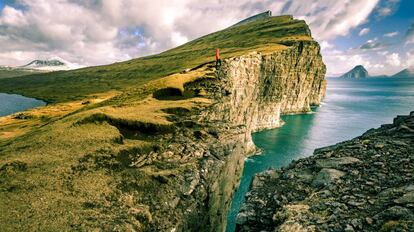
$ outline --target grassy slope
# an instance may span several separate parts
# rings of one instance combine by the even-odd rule
[[[182,71],[188,68],[192,68],[200,64],[214,61],[215,47],[220,47],[223,58],[234,56],[253,49],[258,50],[262,49],[267,50],[266,46],[282,46],[296,40],[309,40],[309,30],[304,21],[292,20],[287,16],[280,16],[247,24],[237,27],[229,28],[200,38],[178,47],[159,54],[105,66],[91,67],[73,71],[51,73],[4,80],[0,80],[0,92],[11,92],[46,100],[50,102],[58,102],[69,101],[83,98],[87,95],[100,92],[105,92],[112,89],[121,90],[133,86],[138,86],[151,80]]]
[[[287,17],[276,17],[228,29],[205,36],[184,45],[160,54],[106,66],[88,68],[66,72],[59,72],[0,80],[0,92],[15,92],[60,103],[24,113],[27,117],[16,118],[12,116],[0,118],[0,213],[0,226],[3,231],[64,231],[71,230],[90,231],[97,228],[107,231],[121,231],[145,229],[147,224],[157,224],[157,220],[174,222],[174,218],[162,218],[172,214],[154,207],[154,202],[173,202],[170,198],[179,195],[180,178],[186,173],[197,169],[197,160],[176,161],[174,156],[167,158],[173,161],[164,161],[154,157],[148,157],[159,144],[150,136],[135,135],[137,127],[144,125],[167,131],[171,125],[164,110],[179,107],[190,109],[196,105],[209,104],[209,100],[201,97],[197,98],[170,100],[158,100],[151,97],[155,90],[168,87],[182,89],[183,84],[201,77],[214,78],[214,70],[206,66],[184,73],[177,73],[213,61],[215,47],[220,47],[224,58],[244,54],[249,51],[273,52],[285,48],[294,41],[312,40],[307,26],[303,21],[291,20]],[[125,125],[134,129],[125,132]],[[110,92],[112,88],[120,91]]]
[[[18,77],[22,76],[31,75],[35,73],[36,71],[27,70],[19,69],[14,69],[4,68],[0,67],[0,79],[10,78],[14,77]]]

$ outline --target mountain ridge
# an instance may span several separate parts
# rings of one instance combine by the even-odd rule
[[[404,69],[397,73],[391,76],[394,78],[409,78],[414,77],[414,67],[410,67],[412,68],[408,68]]]
[[[37,59],[30,62],[28,64],[17,67],[18,68],[26,69],[30,69],[44,71],[66,71],[80,68],[83,67],[69,62],[59,57],[51,57],[53,58],[45,59]]]

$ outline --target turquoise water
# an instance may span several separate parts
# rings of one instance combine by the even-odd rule
[[[35,99],[22,96],[13,94],[10,94],[0,93],[0,117],[3,116],[9,115],[17,112],[26,110],[32,108],[45,105],[46,103],[42,101]]]
[[[279,168],[288,164],[293,160],[312,155],[314,149],[320,147],[331,145],[341,141],[353,138],[360,135],[368,129],[378,127],[382,124],[391,123],[393,118],[398,114],[407,114],[414,109],[414,78],[409,79],[373,79],[356,81],[328,79],[328,86],[326,96],[321,107],[317,108],[314,113],[301,115],[283,116],[283,120],[287,123],[283,127],[254,134],[253,139],[256,145],[264,151],[261,156],[255,156],[247,159],[239,188],[235,194],[228,217],[227,232],[235,231],[235,218],[239,210],[252,178],[257,173],[272,168]]]

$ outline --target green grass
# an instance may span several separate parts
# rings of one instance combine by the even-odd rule
[[[63,72],[54,72],[0,80],[0,92],[13,92],[46,100],[54,104],[24,113],[32,117],[0,117],[0,213],[0,227],[2,231],[136,231],[153,229],[158,225],[174,226],[180,216],[187,208],[178,202],[182,196],[182,188],[186,182],[184,175],[200,170],[200,159],[193,157],[183,160],[182,153],[164,153],[162,147],[175,135],[172,130],[180,126],[167,118],[170,113],[182,112],[191,114],[194,108],[211,104],[211,100],[202,96],[169,100],[156,100],[153,93],[161,89],[170,88],[184,92],[184,84],[204,78],[215,78],[215,72],[210,65],[201,65],[214,61],[215,47],[220,47],[223,58],[238,56],[252,51],[277,52],[299,41],[312,41],[308,27],[303,21],[293,20],[286,15],[258,21],[228,29],[205,36],[181,46],[159,54],[110,65]],[[183,73],[178,73],[194,66],[199,68]]]
[[[22,76],[31,75],[35,73],[39,73],[41,71],[37,71],[27,70],[21,69],[7,68],[0,67],[0,79],[10,78]]]
[[[137,87],[149,81],[182,71],[189,68],[193,68],[201,64],[214,61],[215,48],[219,46],[223,58],[230,57],[244,53],[249,50],[257,50],[264,49],[269,46],[290,46],[294,41],[311,40],[310,32],[304,21],[292,19],[288,16],[279,16],[253,22],[241,26],[228,28],[202,37],[181,46],[156,55],[149,56],[104,66],[92,67],[71,71],[64,71],[33,75],[16,78],[0,80],[0,92],[16,93],[45,100],[49,102],[62,102],[83,99],[86,95],[114,90],[124,90],[131,87]]]

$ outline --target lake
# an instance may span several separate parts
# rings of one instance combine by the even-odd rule
[[[17,112],[40,106],[46,105],[46,103],[40,100],[35,99],[26,97],[20,95],[10,94],[0,93],[0,117],[3,116],[9,115]]]
[[[322,105],[310,114],[282,116],[286,123],[283,127],[253,134],[253,139],[256,145],[263,150],[263,154],[246,159],[244,170],[239,189],[235,193],[228,219],[227,232],[235,231],[235,218],[244,200],[244,196],[248,190],[252,178],[256,173],[264,171],[270,168],[279,168],[287,165],[293,160],[310,156],[315,148],[331,145],[360,135],[371,128],[376,128],[383,124],[391,123],[396,114],[403,114],[407,115],[410,111],[414,111],[414,78],[398,79],[380,79],[354,80],[340,80],[330,78],[328,82],[327,93]]]

